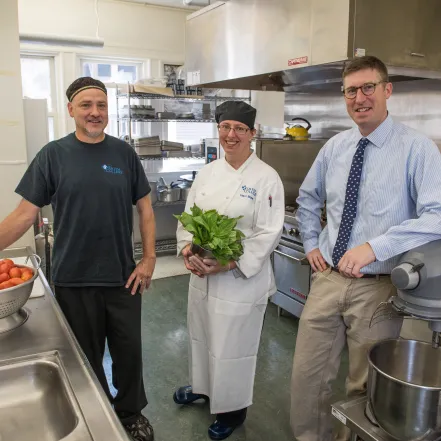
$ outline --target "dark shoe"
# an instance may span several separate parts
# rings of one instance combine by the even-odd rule
[[[229,437],[237,427],[239,427],[243,422],[239,424],[232,425],[228,425],[224,423],[217,420],[209,427],[208,432],[209,437],[213,440],[223,440]]]
[[[194,394],[192,391],[192,386],[187,386],[183,387],[180,387],[173,395],[173,399],[175,403],[183,405],[192,403],[193,402],[200,399],[208,399],[208,397],[204,395],[200,394]]]
[[[134,423],[125,425],[124,426],[126,430],[134,441],[154,441],[154,432],[152,427],[148,419],[144,416],[140,415]]]
[[[235,429],[243,424],[246,418],[247,412],[247,407],[239,410],[220,414],[218,414],[215,422],[209,427],[208,432],[209,437],[213,440],[222,440],[228,438],[232,434]]]

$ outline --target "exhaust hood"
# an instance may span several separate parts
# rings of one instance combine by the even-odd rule
[[[387,64],[393,82],[428,78],[441,80],[441,0],[230,0],[225,2],[221,1],[188,16],[186,24],[186,54],[187,84],[210,88],[269,90],[291,92],[310,92],[319,90],[340,90],[342,69],[346,60],[363,55],[375,55]]]

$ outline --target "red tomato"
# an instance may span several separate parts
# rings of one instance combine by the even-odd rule
[[[20,278],[11,278],[8,282],[14,285],[15,286],[19,285],[23,283],[25,283],[23,282],[25,281]]]
[[[22,274],[20,270],[20,268],[14,267],[9,270],[9,277],[10,275],[11,279],[13,278],[20,278]]]
[[[9,280],[1,283],[0,284],[0,290],[1,290],[13,287],[14,286]]]
[[[0,274],[6,273],[7,274],[8,274],[10,269],[10,265],[6,264],[8,263],[2,263],[4,264],[0,265]]]
[[[33,276],[34,274],[30,271],[32,270],[26,270],[28,271],[24,271],[21,275],[21,279],[24,281],[30,280]]]

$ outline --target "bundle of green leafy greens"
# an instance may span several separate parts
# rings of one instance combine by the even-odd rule
[[[191,214],[185,212],[180,215],[174,215],[182,224],[185,229],[193,235],[193,243],[201,247],[211,251],[220,264],[225,265],[231,260],[238,261],[243,252],[242,240],[245,236],[241,231],[236,229],[237,221],[243,217],[231,218],[225,215],[221,215],[215,210],[209,210],[205,212],[195,205],[191,209]]]

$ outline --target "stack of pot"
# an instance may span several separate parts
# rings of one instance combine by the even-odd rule
[[[191,174],[179,176],[178,182],[173,182],[169,185],[167,185],[163,177],[159,178],[157,185],[157,189],[158,201],[163,202],[175,202],[179,200],[186,201],[192,185],[196,175],[195,171]]]
[[[197,172],[193,170],[192,174],[182,175],[178,181],[181,182],[178,184],[181,190],[181,200],[187,200],[189,193],[195,178]]]
[[[180,200],[181,193],[181,189],[177,186],[173,184],[173,182],[169,185],[166,184],[164,178],[160,177],[157,184],[157,189],[158,201],[163,202],[175,202]]]

